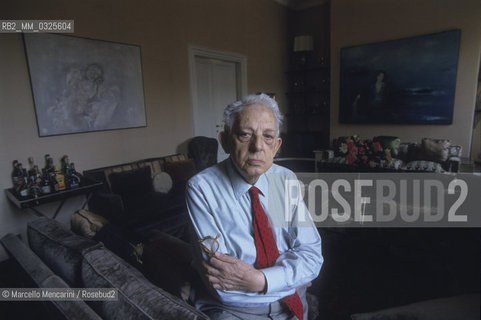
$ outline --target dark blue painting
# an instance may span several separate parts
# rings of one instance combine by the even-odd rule
[[[341,67],[340,106],[339,119],[341,123],[380,123],[419,124],[451,124],[453,113],[460,38],[461,34],[460,29],[433,34],[351,47],[341,48]]]

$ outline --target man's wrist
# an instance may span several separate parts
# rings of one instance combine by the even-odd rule
[[[267,293],[268,286],[268,283],[264,273],[262,271],[261,273],[264,280],[264,284],[263,289],[258,293],[265,294]]]
[[[261,294],[265,294],[267,291],[267,280],[263,272],[259,270],[257,271],[256,280],[256,290],[253,290],[256,292]]]

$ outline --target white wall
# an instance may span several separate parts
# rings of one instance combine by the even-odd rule
[[[148,126],[144,128],[87,133],[39,138],[22,38],[20,34],[0,34],[0,188],[11,188],[10,174],[12,160],[17,159],[25,165],[29,156],[33,156],[38,164],[43,167],[43,154],[50,153],[58,164],[61,155],[68,154],[78,171],[179,152],[186,152],[185,143],[192,135],[192,116],[189,81],[188,46],[193,45],[237,53],[247,56],[248,92],[277,92],[282,106],[285,89],[284,70],[286,59],[286,19],[287,9],[271,0],[246,0],[240,1],[208,0],[148,1],[84,0],[80,1],[32,0],[19,1],[7,0],[0,3],[0,19],[75,19],[75,36],[140,45],[142,54],[143,74],[147,121]],[[18,210],[4,196],[0,196],[0,237],[10,232],[19,234],[25,230],[26,222],[36,217],[27,211]],[[58,218],[62,221],[68,223],[70,215],[82,204],[83,196],[68,201]],[[40,208],[51,213],[56,203]],[[0,248],[0,260],[6,256]]]

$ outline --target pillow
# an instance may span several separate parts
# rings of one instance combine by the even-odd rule
[[[377,141],[381,143],[383,149],[390,149],[392,157],[397,157],[399,152],[399,149],[401,141],[400,138],[392,136],[379,136],[374,138],[373,137],[373,141]]]
[[[165,163],[165,170],[171,177],[173,181],[174,188],[178,190],[180,189],[184,189],[187,182],[190,178],[196,174],[196,170],[195,165],[193,159],[189,159],[185,160],[175,161],[169,162],[171,161]]]
[[[421,151],[423,160],[434,161],[439,162],[443,162],[447,160],[449,156],[449,151],[451,144],[449,140],[442,139],[438,139],[422,138]]]
[[[31,249],[51,269],[72,287],[76,288],[84,286],[81,280],[80,270],[83,252],[104,246],[102,244],[90,239],[75,234],[56,220],[41,217],[28,223],[27,228],[28,241]]]
[[[412,152],[412,149],[416,147],[413,146],[413,143],[409,143],[403,142],[405,143],[400,143],[398,150],[397,156],[394,157],[403,160],[403,161],[410,160],[410,158],[409,157],[413,155],[409,152]]]
[[[166,172],[161,172],[157,173],[153,176],[152,181],[153,187],[155,192],[166,194],[172,189],[173,183],[172,179],[168,173]]]
[[[104,319],[185,319],[209,319],[206,315],[196,309],[183,301],[151,283],[136,269],[114,254],[106,249],[100,249],[91,251],[85,254],[82,264],[82,280],[87,288],[118,288],[118,300],[114,301],[91,301],[91,307]]]
[[[190,284],[195,273],[191,268],[192,256],[192,245],[166,233],[154,229],[148,236],[148,240],[144,243],[143,258],[143,268],[144,274],[150,281],[168,292],[181,298],[186,302],[188,299],[188,294],[184,295],[185,291],[190,288]]]
[[[104,225],[108,223],[107,219],[92,212],[84,209],[79,209],[81,210],[76,211],[71,218],[71,229],[76,233],[85,237],[92,238]]]
[[[118,194],[123,197],[128,197],[134,195],[140,195],[152,192],[154,191],[152,184],[151,174],[151,170],[150,166],[146,166],[139,169],[129,171],[119,172],[114,172],[109,175],[109,178],[111,185],[112,192]]]
[[[106,224],[100,231],[96,233],[93,239],[100,242],[109,250],[118,256],[126,261],[131,265],[140,269],[142,266],[142,243],[137,241],[135,243],[134,241],[130,242],[128,232],[120,227],[113,224]]]

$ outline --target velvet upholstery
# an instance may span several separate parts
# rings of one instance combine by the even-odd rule
[[[122,197],[136,196],[152,192],[154,191],[151,178],[151,170],[149,166],[146,166],[139,169],[129,171],[119,172],[114,172],[109,175],[109,178],[113,192],[120,195]]]
[[[76,319],[80,320],[89,319],[102,319],[99,315],[94,312],[87,304],[87,303],[81,300],[76,301],[60,300],[50,300],[52,307],[48,308],[49,312],[49,319]],[[56,275],[54,275],[44,280],[40,287],[45,288],[70,288],[61,278]]]
[[[195,173],[195,164],[183,154],[175,154],[167,156],[152,158],[84,171],[86,177],[103,182],[102,190],[96,191],[89,200],[88,204],[89,210],[106,218],[109,222],[127,230],[132,234],[136,234],[141,241],[148,231],[158,229],[175,236],[183,237],[185,227],[187,223],[184,191],[186,180]],[[159,186],[155,178],[170,177],[172,188],[168,182],[167,187],[163,185]]]
[[[27,230],[28,239],[31,249],[41,258],[43,262],[72,287],[82,287],[82,282],[80,276],[80,271],[83,252],[93,248],[102,247],[102,244],[75,234],[55,220],[46,218],[39,218],[28,223]]]
[[[119,299],[115,301],[89,301],[88,305],[82,301],[73,303],[69,301],[54,302],[52,312],[48,312],[49,319],[191,319],[208,319],[208,317],[185,302],[151,283],[135,268],[97,242],[77,235],[61,225],[57,221],[46,218],[40,218],[29,223],[28,228],[29,241],[42,256],[38,256],[14,236],[10,235],[1,240],[2,244],[6,242],[14,243],[7,250],[24,257],[24,252],[30,253],[27,258],[19,259],[25,267],[26,272],[38,279],[35,283],[40,287],[109,288],[117,288],[119,293]],[[74,285],[68,284],[63,280],[73,279]],[[79,310],[83,305],[87,311]],[[52,267],[47,267],[46,262]],[[65,275],[67,279],[61,279]]]
[[[10,258],[13,258],[17,263],[29,276],[38,287],[46,279],[54,274],[50,268],[43,263],[41,259],[37,256],[16,236],[12,234],[6,234],[0,241],[7,252]]]
[[[144,273],[149,280],[154,284],[164,289],[170,293],[180,298],[185,298],[183,295],[195,272],[191,267],[192,257],[192,245],[175,237],[160,231],[154,229],[149,235],[148,240],[144,243],[143,254],[143,263]]]
[[[194,161],[195,160],[189,159],[185,160],[170,162],[165,162],[165,168],[166,172],[170,175],[173,181],[173,191],[176,193],[184,193],[187,181],[193,176],[197,173]]]
[[[104,319],[208,319],[205,315],[181,300],[173,296],[150,283],[141,273],[108,250],[100,248],[85,253],[82,265],[82,278],[86,287],[118,288],[118,301],[92,301],[90,306]]]

